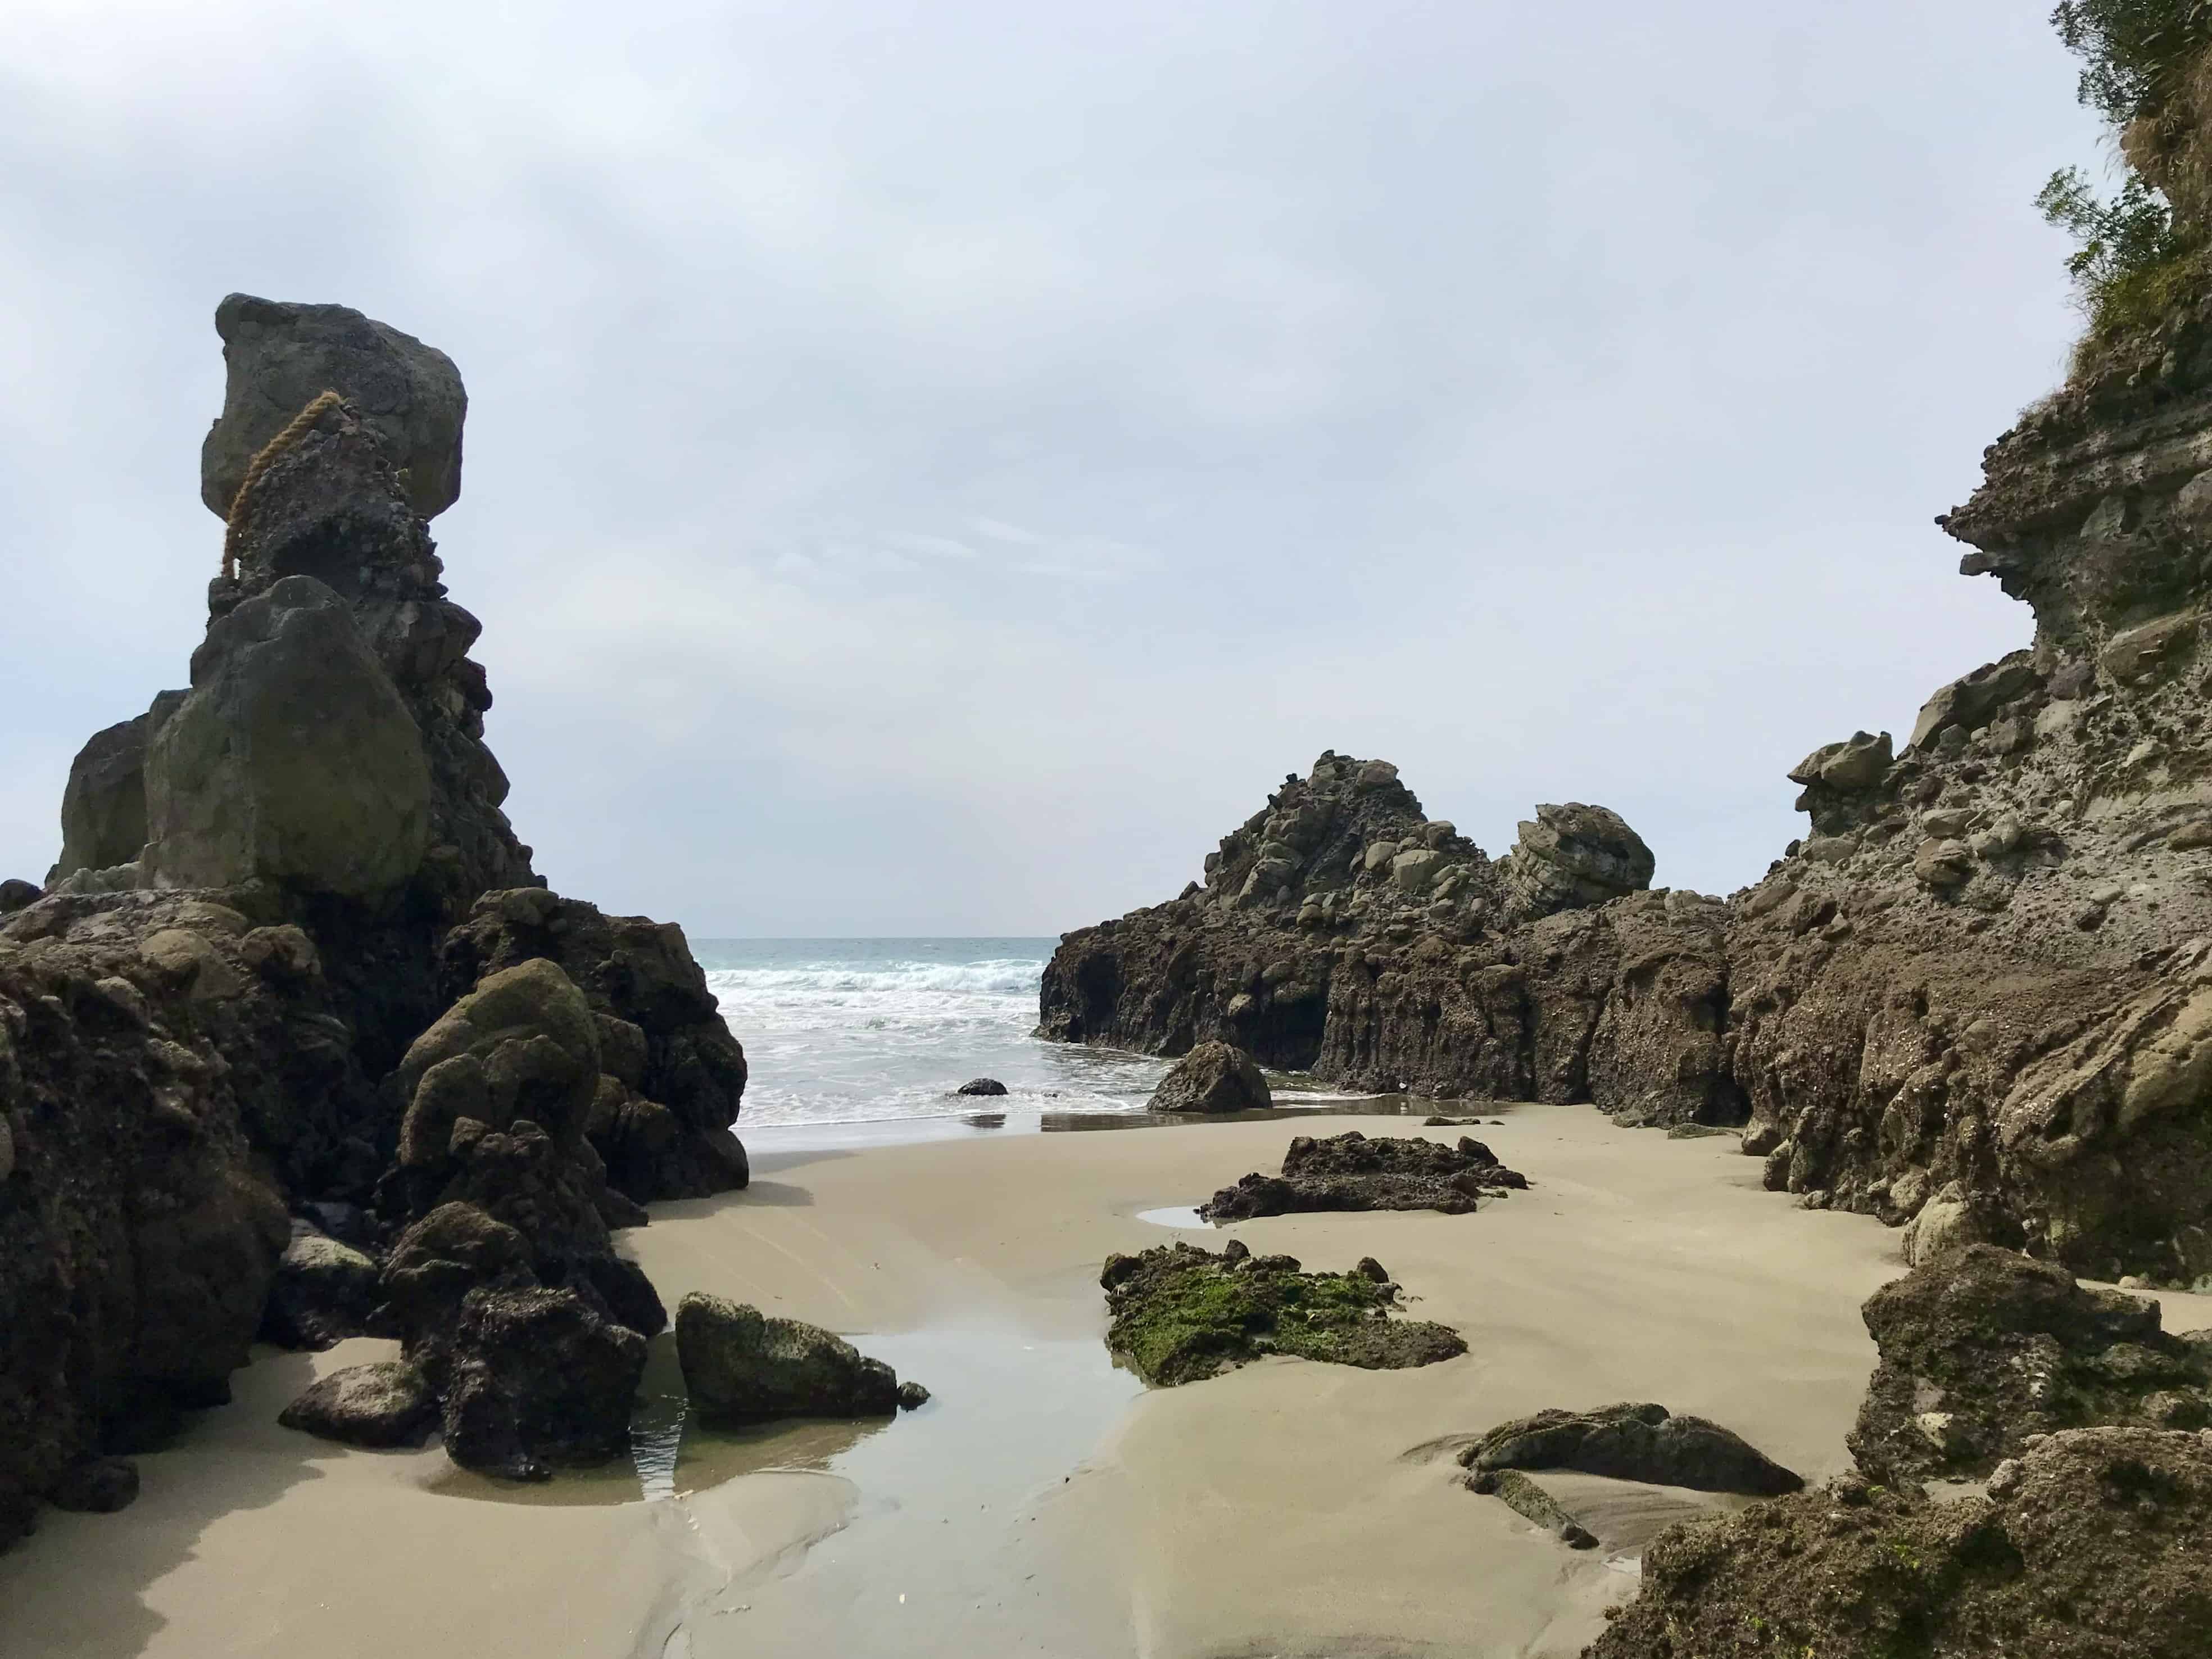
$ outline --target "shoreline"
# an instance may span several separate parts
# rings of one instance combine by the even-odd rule
[[[1145,1390],[1108,1361],[1097,1274],[1105,1255],[1194,1236],[1139,1219],[1278,1161],[1291,1133],[1377,1127],[1371,1117],[1194,1125],[1210,1134],[983,1133],[811,1147],[771,1127],[753,1136],[755,1185],[745,1194],[655,1205],[651,1225],[622,1236],[670,1305],[701,1289],[830,1326],[933,1389],[921,1412],[884,1425],[798,1425],[745,1440],[687,1436],[669,1498],[605,1503],[608,1474],[516,1490],[451,1472],[441,1452],[352,1451],[277,1428],[275,1413],[309,1377],[388,1350],[363,1338],[316,1356],[264,1351],[173,1449],[143,1457],[144,1496],[118,1516],[48,1514],[39,1533],[0,1559],[0,1623],[27,1651],[63,1656],[380,1656],[409,1644],[433,1652],[465,1628],[477,1655],[574,1653],[690,1659],[763,1650],[973,1654],[978,1623],[1005,1636],[998,1650],[1080,1659],[1261,1653],[1575,1655],[1637,1583],[1628,1559],[1664,1523],[1737,1501],[1582,1479],[1558,1484],[1601,1544],[1576,1555],[1497,1504],[1462,1490],[1442,1441],[1536,1408],[1647,1398],[1719,1420],[1812,1480],[1834,1472],[1875,1353],[1856,1313],[1863,1297],[1902,1270],[1895,1234],[1869,1218],[1796,1209],[1725,1139],[1676,1139],[1620,1127],[1589,1106],[1516,1106],[1478,1132],[1535,1185],[1469,1216],[1385,1212],[1284,1216],[1211,1231],[1334,1269],[1371,1253],[1405,1285],[1410,1313],[1459,1327],[1471,1352],[1443,1364],[1383,1374],[1279,1358],[1176,1390]],[[2212,1324],[2212,1298],[2165,1295],[2169,1328]]]

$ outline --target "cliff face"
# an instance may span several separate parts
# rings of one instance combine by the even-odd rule
[[[185,1410],[218,1402],[256,1334],[295,1340],[298,1320],[268,1318],[273,1287],[313,1308],[332,1261],[356,1282],[309,1324],[331,1336],[372,1327],[405,1342],[404,1396],[442,1419],[451,1455],[510,1474],[620,1443],[647,1338],[665,1322],[651,1286],[613,1250],[609,1230],[643,1221],[642,1201],[744,1187],[746,1158],[732,1133],[746,1063],[676,927],[616,916],[545,890],[502,809],[507,781],[484,740],[485,673],[467,654],[481,624],[449,597],[425,520],[458,491],[462,392],[444,355],[341,307],[295,307],[231,296],[219,313],[233,383],[204,457],[209,503],[226,514],[225,550],[188,685],[88,742],[63,800],[64,855],[43,889],[13,881],[0,889],[0,1546],[92,1460],[157,1445]]]
[[[1329,754],[1304,780],[1294,775],[1206,860],[1206,880],[1171,902],[1066,935],[1043,976],[1041,1031],[1047,1037],[1175,1054],[1214,1038],[1237,1043],[1266,1063],[1364,1088],[1565,1101],[1591,1099],[1641,1121],[1741,1121],[1722,1034],[1729,994],[1720,939],[1725,908],[1695,895],[1647,892],[1652,855],[1617,814],[1583,805],[1540,806],[1509,854],[1494,862],[1448,823],[1430,819],[1390,764]]]

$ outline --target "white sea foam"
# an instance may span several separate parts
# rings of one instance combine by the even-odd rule
[[[701,941],[700,954],[724,1017],[746,1048],[751,1073],[739,1126],[939,1115],[1005,1105],[1034,1109],[1139,1109],[1162,1068],[1157,1060],[1044,1043],[1036,1038],[1039,983],[1050,941]],[[977,1075],[994,1077],[1010,1090],[1005,1102],[960,1097],[953,1091]],[[1008,946],[1033,945],[1034,954],[1011,954]]]

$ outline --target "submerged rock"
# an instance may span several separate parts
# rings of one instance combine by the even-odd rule
[[[1553,1409],[1500,1425],[1460,1454],[1462,1464],[1480,1471],[1558,1468],[1639,1482],[1765,1497],[1798,1492],[1805,1484],[1801,1477],[1769,1459],[1733,1432],[1701,1417],[1671,1414],[1663,1405],[1622,1403],[1580,1413]]]
[[[1301,1136],[1292,1139],[1278,1176],[1251,1173],[1198,1207],[1202,1218],[1218,1223],[1300,1212],[1434,1209],[1450,1215],[1471,1212],[1480,1197],[1527,1188],[1526,1177],[1504,1166],[1485,1144],[1463,1135],[1453,1147],[1423,1139],[1369,1139],[1356,1130],[1323,1139]]]
[[[1662,1534],[1644,1553],[1642,1591],[1587,1651],[1588,1659],[1674,1659],[1722,1654],[1910,1654],[1940,1659],[2191,1659],[2206,1653],[2212,1607],[2203,1563],[2212,1559],[2212,1434],[2096,1427],[2049,1434],[2002,1468],[1984,1496],[1932,1504],[1917,1486],[1874,1486],[1857,1478],[1753,1506],[1735,1516],[1680,1524]]]
[[[954,1092],[962,1096],[987,1097],[998,1097],[1006,1095],[1008,1091],[1006,1086],[996,1079],[989,1078],[978,1078],[963,1085]]]
[[[1255,1255],[1234,1240],[1221,1255],[1183,1243],[1108,1258],[1101,1275],[1112,1320],[1106,1339],[1109,1351],[1146,1382],[1166,1387],[1201,1380],[1267,1354],[1279,1353],[1372,1369],[1401,1369],[1458,1357],[1468,1350],[1460,1334],[1441,1324],[1394,1317],[1398,1287],[1370,1273],[1307,1273],[1288,1255]]]
[[[1272,1094],[1260,1069],[1246,1052],[1225,1042],[1212,1042],[1198,1045],[1168,1071],[1149,1098],[1149,1109],[1163,1112],[1221,1113],[1267,1109],[1272,1106]]]
[[[763,1315],[757,1308],[694,1291],[679,1302],[676,1322],[677,1352],[694,1408],[707,1423],[743,1424],[788,1417],[845,1418],[886,1414],[918,1407],[930,1397],[918,1383],[901,1384],[890,1366],[862,1355],[842,1337],[802,1322]]]
[[[2120,1291],[2081,1288],[2064,1269],[1984,1243],[1950,1251],[1873,1294],[1863,1314],[1881,1356],[1848,1443],[1863,1469],[1892,1482],[1946,1475],[1982,1475],[2023,1449],[2032,1436],[2095,1423],[2195,1430],[2212,1425],[2212,1331],[2181,1338],[2162,1332],[2160,1305]]]

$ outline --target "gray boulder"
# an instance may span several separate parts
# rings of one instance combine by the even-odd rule
[[[72,763],[62,803],[63,851],[49,876],[50,884],[83,870],[101,870],[136,862],[148,837],[144,769],[148,744],[186,696],[184,691],[161,692],[149,712],[103,729],[88,739]]]
[[[279,1260],[261,1325],[262,1340],[295,1349],[324,1350],[346,1337],[364,1334],[379,1300],[379,1267],[370,1257],[295,1218],[289,1244]]]
[[[800,1322],[762,1315],[756,1308],[697,1292],[686,1295],[679,1304],[674,1326],[679,1361],[694,1410],[709,1423],[741,1424],[792,1416],[836,1418],[890,1414],[902,1407],[916,1407],[929,1397],[917,1383],[900,1384],[890,1366],[865,1356],[834,1334]]]
[[[41,896],[42,890],[38,884],[26,879],[11,878],[0,881],[0,915],[10,915],[28,906]]]
[[[401,1361],[385,1361],[344,1368],[319,1380],[292,1401],[278,1417],[281,1425],[343,1443],[374,1448],[421,1445],[439,1419],[439,1402],[427,1379],[415,1365]]]
[[[294,888],[364,899],[381,897],[404,884],[422,865],[430,831],[431,780],[419,729],[382,666],[362,640],[347,605],[328,587],[307,576],[289,577],[215,621],[192,660],[192,690],[151,740],[146,757],[147,866],[155,886],[234,886],[264,878]]]
[[[1166,1112],[1221,1113],[1271,1108],[1273,1097],[1262,1073],[1249,1054],[1233,1045],[1217,1041],[1199,1044],[1165,1073],[1147,1103],[1151,1110]]]
[[[1462,1453],[1462,1462],[1477,1472],[1511,1469],[1566,1469],[1628,1480],[1770,1498],[1799,1491],[1804,1484],[1801,1477],[1770,1460],[1733,1432],[1699,1417],[1673,1415],[1662,1405],[1621,1403],[1584,1413],[1548,1410],[1499,1425]]]
[[[1536,819],[1520,823],[1516,847],[1498,866],[1520,910],[1529,916],[1595,906],[1650,886],[1656,862],[1649,848],[1620,815],[1602,806],[1572,803],[1538,805]]]
[[[210,510],[227,519],[253,456],[325,390],[335,390],[360,408],[399,469],[411,510],[427,519],[451,506],[459,495],[465,395],[458,369],[444,353],[345,306],[283,303],[235,293],[223,299],[215,315],[228,368],[224,406],[202,447],[202,497]]]

